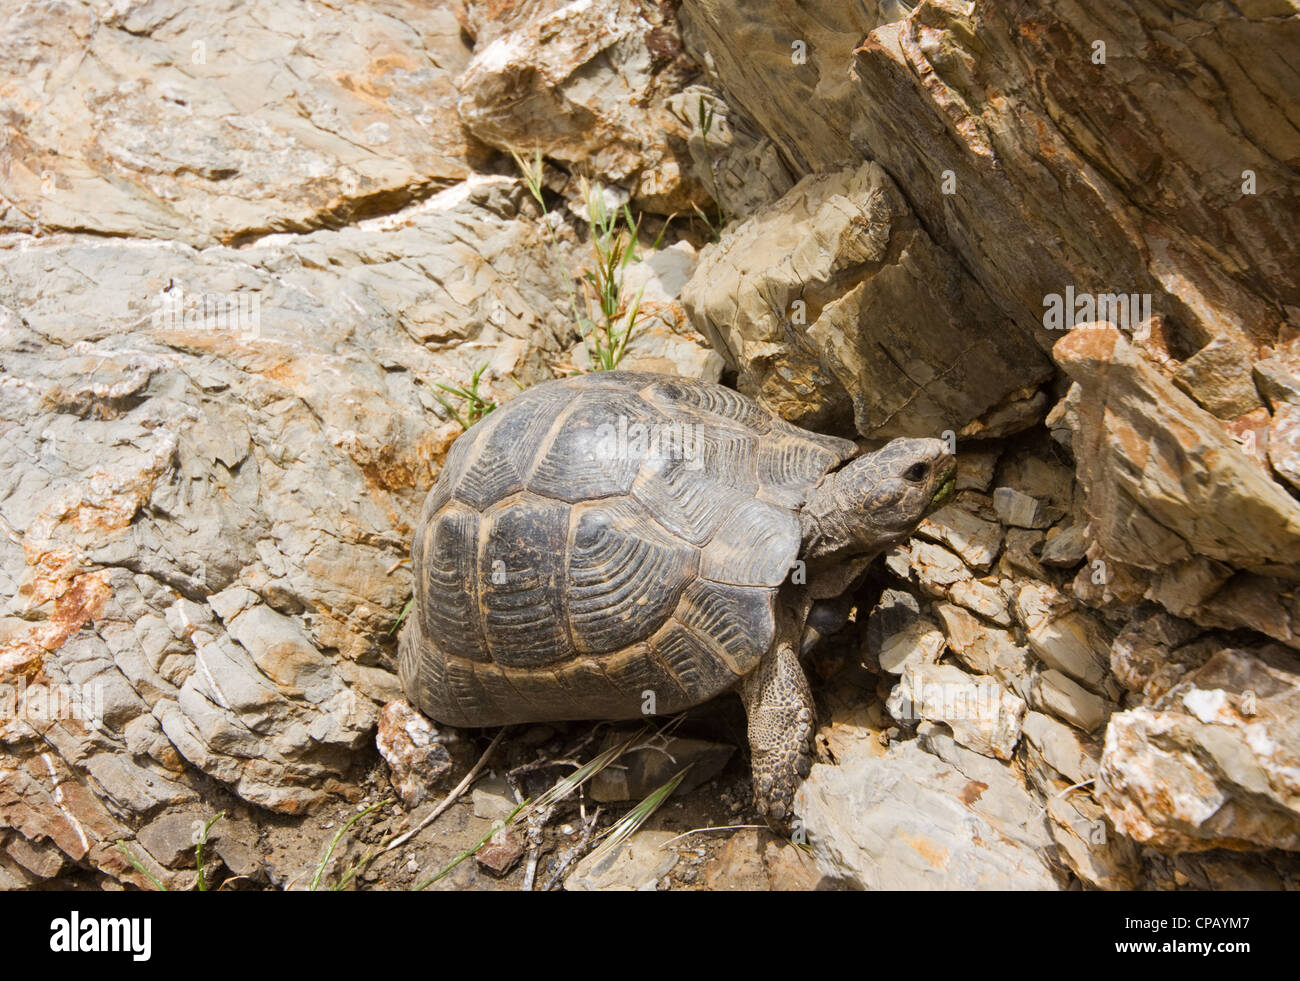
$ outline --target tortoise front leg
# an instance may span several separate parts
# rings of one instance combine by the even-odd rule
[[[814,709],[810,689],[793,642],[784,636],[742,683],[741,695],[746,707],[756,806],[769,825],[780,833],[789,834],[792,829],[794,796],[803,779],[810,771],[813,755]]]

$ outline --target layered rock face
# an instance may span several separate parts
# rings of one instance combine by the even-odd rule
[[[463,130],[454,109],[455,80],[471,56],[451,10],[397,2],[366,3],[351,11],[310,4],[226,1],[200,7],[162,2],[73,2],[12,5],[5,13],[1,91],[6,107],[6,166],[0,226],[4,231],[64,230],[170,239],[200,246],[276,231],[307,230],[387,211],[465,178],[486,155]]]
[[[1127,887],[1169,872],[1149,850],[1295,849],[1300,787],[1295,780],[1295,671],[1300,665],[1300,511],[1294,472],[1300,314],[1296,282],[1300,102],[1289,65],[1300,55],[1300,19],[1292,2],[1241,5],[956,3],[830,5],[776,2],[745,11],[713,0],[685,0],[680,13],[688,51],[710,66],[725,97],[779,148],[798,184],[776,203],[723,235],[684,294],[688,309],[738,368],[738,384],[791,415],[852,428],[863,436],[955,435],[966,489],[887,564],[910,588],[886,592],[871,616],[866,655],[897,682],[887,706],[897,720],[991,757],[1010,756],[1045,803],[1058,861],[1090,885]],[[860,882],[878,862],[907,861],[908,848],[867,830],[847,849],[844,822],[824,809],[835,777],[818,770],[807,788],[809,833],[829,869]],[[1173,877],[1215,880],[1212,858]],[[938,696],[991,692],[976,710]],[[930,834],[926,848],[962,845]]]
[[[816,679],[823,759],[803,788],[799,817],[820,869],[789,880],[867,888],[1264,887],[1300,885],[1300,555],[1300,85],[1300,13],[1286,0],[1190,5],[1154,0],[868,3],[585,0],[183,3],[179,0],[40,0],[0,14],[0,657],[0,889],[82,874],[140,886],[192,886],[191,825],[229,806],[291,822],[362,795],[358,764],[376,738],[411,808],[462,758],[397,706],[390,633],[410,592],[409,530],[460,426],[448,390],[479,372],[486,400],[592,363],[572,321],[574,278],[584,264],[583,181],[672,233],[626,272],[648,315],[622,366],[730,380],[794,422],[872,443],[902,434],[950,439],[960,460],[956,498],[894,550],[857,596],[857,622],[839,637],[860,663]],[[541,164],[544,215],[510,154]]]
[[[7,250],[0,285],[4,314],[4,546],[5,611],[0,662],[30,708],[44,691],[92,691],[104,701],[98,727],[76,718],[42,719],[24,711],[4,728],[3,807],[6,823],[40,839],[66,821],[69,837],[53,838],[66,857],[134,876],[111,845],[131,829],[121,819],[196,798],[194,772],[208,773],[251,804],[297,814],[315,805],[371,736],[379,707],[398,691],[380,648],[411,587],[405,560],[412,518],[458,426],[437,420],[436,383],[455,380],[477,355],[520,378],[546,377],[545,355],[559,356],[565,320],[552,300],[555,274],[534,228],[518,218],[519,188],[499,178],[431,201],[398,223],[263,239],[246,250],[54,236]],[[57,807],[60,787],[80,782],[85,794]]]

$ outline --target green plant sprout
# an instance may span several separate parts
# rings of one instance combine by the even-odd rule
[[[150,872],[126,844],[124,840],[119,839],[116,844],[119,850],[130,864],[140,873],[146,877],[160,891],[168,891],[165,885]]]
[[[489,366],[486,362],[474,372],[468,385],[449,385],[437,383],[436,387],[462,401],[466,407],[464,416],[446,400],[435,393],[435,397],[439,402],[454,418],[466,430],[497,407],[497,403],[484,397],[479,390],[480,378]]]
[[[391,637],[397,631],[408,615],[415,601],[414,595],[407,600],[395,622],[388,632]]]
[[[321,878],[333,855],[340,841],[356,822],[367,815],[391,803],[391,799],[384,799],[362,810],[353,816],[340,827],[329,843],[320,861],[316,867],[310,885],[310,891],[318,891]]]
[[[206,892],[207,888],[203,855],[203,847],[207,843],[209,831],[215,823],[225,816],[225,811],[218,813],[196,830],[193,839],[197,872],[197,887],[199,891]],[[119,839],[116,843],[118,849],[132,867],[147,878],[158,891],[169,891],[165,885],[155,876],[148,869],[124,841]]]
[[[701,134],[704,154],[709,177],[710,190],[717,208],[717,218],[716,223],[697,205],[693,205],[694,210],[707,226],[714,241],[719,241],[721,228],[727,223],[728,218],[718,190],[715,163],[708,137],[714,121],[715,108],[711,103],[707,103],[702,95],[697,98],[697,121]]]
[[[194,842],[197,873],[198,873],[197,886],[199,891],[206,892],[207,888],[203,858],[203,849],[208,839],[209,832],[215,823],[225,816],[225,812],[219,812],[199,829]]]
[[[621,361],[636,330],[647,319],[641,312],[644,284],[629,301],[624,284],[625,271],[632,261],[636,259],[640,222],[625,203],[621,208],[609,208],[605,201],[603,188],[599,183],[589,184],[584,184],[595,264],[583,272],[581,279],[586,301],[586,313],[579,309],[575,297],[573,302],[574,314],[595,370],[614,370]],[[658,248],[672,220],[671,215],[650,247],[652,251]]]
[[[603,185],[582,181],[594,259],[592,266],[584,269],[578,278],[585,302],[581,302],[571,279],[567,281],[571,310],[587,349],[593,370],[614,370],[621,361],[636,330],[644,320],[641,309],[644,288],[629,300],[624,289],[624,274],[629,264],[636,259],[641,220],[634,218],[627,205],[611,209],[605,202]],[[512,148],[510,153],[530,194],[540,206],[544,220],[550,216],[543,193],[543,162],[540,149],[535,149],[531,158]],[[561,265],[554,228],[546,221],[554,260]],[[658,248],[674,216],[670,216],[650,248]]]

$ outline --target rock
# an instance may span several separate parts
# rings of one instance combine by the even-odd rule
[[[1271,860],[1267,865],[1261,865],[1254,855],[1243,855],[1225,851],[1170,855],[1168,861],[1176,883],[1195,889],[1218,891],[1274,891],[1293,888],[1297,867],[1294,856],[1289,854],[1282,860],[1270,856]]]
[[[1283,404],[1300,405],[1300,353],[1292,352],[1277,352],[1274,356],[1257,361],[1252,365],[1252,375],[1260,395],[1275,413]]]
[[[25,889],[39,881],[38,877],[20,864],[6,855],[0,854],[0,889],[7,892]]]
[[[905,581],[909,580],[911,576],[911,549],[905,545],[898,545],[886,551],[881,561],[883,566],[897,579]]]
[[[1173,383],[1190,396],[1203,408],[1218,418],[1226,420],[1235,419],[1263,406],[1251,375],[1241,370],[1241,365],[1250,363],[1253,353],[1246,344],[1226,338],[1215,338],[1180,365],[1173,375]]]
[[[1291,31],[1276,31],[1277,16],[1291,8],[1267,3],[1247,10],[1207,7],[1185,13],[1173,33],[1164,7],[1144,0],[1124,0],[1119,8],[1131,70],[1115,71],[1117,40],[1109,39],[1109,64],[1093,60],[1116,6],[1088,0],[1063,13],[1049,0],[993,11],[956,4],[923,4],[902,20],[894,4],[851,6],[835,13],[768,3],[742,11],[720,0],[685,0],[680,13],[688,51],[714,64],[722,90],[784,148],[799,174],[845,165],[867,147],[906,188],[927,228],[940,231],[1000,308],[1023,329],[1045,335],[1043,298],[1067,286],[1146,293],[1155,312],[1177,309],[1192,337],[1258,338],[1277,328],[1279,304],[1296,302],[1287,261],[1300,255],[1300,236],[1288,218],[1299,208],[1288,164],[1297,136],[1270,108],[1284,94],[1271,66],[1286,64],[1296,45]],[[1222,167],[1200,148],[1237,145],[1261,193],[1244,193],[1242,166]],[[1148,144],[1123,138],[1127,132],[1159,133],[1168,146],[1156,179]],[[1224,95],[1257,122],[1244,136],[1222,115],[1219,100]],[[1212,67],[1253,63],[1260,69],[1212,83]],[[815,56],[793,66],[789,39],[803,39]],[[1052,243],[1028,257],[1015,242]],[[1142,195],[1154,179],[1163,193],[1157,203]],[[1226,209],[1241,210],[1241,222],[1222,223]],[[1249,363],[1238,363],[1237,374],[1249,375]]]
[[[1106,820],[1101,807],[1088,796],[1075,793],[1065,797],[1053,795],[1046,806],[1053,838],[1058,846],[1058,853],[1078,878],[1094,889],[1130,891],[1136,888],[1141,879],[1142,867],[1137,848],[1131,840],[1115,833]]]
[[[999,519],[1003,524],[1023,528],[1046,528],[1050,522],[1041,501],[1010,487],[998,487],[994,493],[993,500]]]
[[[947,724],[956,742],[986,756],[1009,760],[1018,741],[1025,710],[1025,702],[990,677],[971,675],[954,666],[931,664],[908,665],[886,703],[890,715],[901,722],[914,722],[922,719]]]
[[[1111,647],[1110,662],[1113,675],[1127,689],[1141,694],[1144,703],[1153,704],[1180,680],[1192,668],[1200,666],[1210,655],[1213,641],[1209,641],[1210,646],[1188,644],[1202,632],[1196,625],[1172,616],[1159,609],[1149,607],[1138,611],[1130,622],[1115,637]]]
[[[1024,716],[1022,727],[1026,738],[1038,750],[1045,762],[1075,785],[1096,778],[1101,749],[1090,741],[1083,738],[1076,731],[1047,715],[1031,711]]]
[[[1041,549],[1045,537],[1042,531],[1029,529],[1007,528],[1004,540],[1004,545],[997,569],[1001,577],[1014,580],[1024,577],[1036,580],[1047,580],[1051,578],[1038,560],[1037,554]]]
[[[1071,384],[1066,393],[1047,415],[1044,422],[1052,439],[1068,452],[1072,452],[1074,430],[1078,427],[1078,404],[1082,394],[1081,388],[1076,384]]]
[[[791,161],[800,176],[845,165],[860,158],[851,141],[852,116],[847,101],[853,94],[847,70],[855,46],[882,20],[875,4],[829,8],[815,16],[770,1],[740,17],[732,7],[714,0],[690,1],[681,7],[682,33],[688,52],[717,72],[729,99],[780,146],[795,151]],[[807,140],[791,111],[813,119],[819,137]],[[795,39],[803,43],[805,58],[801,63],[791,45]],[[771,26],[782,24],[780,39],[772,36]]]
[[[39,844],[20,835],[6,833],[0,840],[0,869],[8,871],[13,878],[12,884],[5,886],[5,890],[25,888],[41,880],[53,878],[62,871],[66,863],[63,852],[47,843]]]
[[[973,513],[970,502],[959,501],[945,506],[927,517],[917,527],[915,534],[942,543],[957,553],[966,564],[977,570],[985,570],[996,560],[1002,543],[1003,532],[996,522],[990,521]]]
[[[954,602],[971,610],[1001,626],[1011,626],[1011,617],[1006,597],[1000,588],[984,581],[971,579],[956,582],[948,589],[948,598]]]
[[[1300,492],[1300,404],[1285,403],[1278,407],[1268,431],[1268,459],[1275,472],[1296,490]]]
[[[32,764],[0,771],[0,805],[10,826],[37,831],[64,822],[52,791],[67,780],[86,789],[68,807],[88,833],[54,838],[71,861],[92,863],[110,876],[149,886],[114,848],[151,817],[196,798],[189,767],[211,776],[244,800],[283,814],[300,814],[324,801],[372,735],[380,705],[400,695],[393,673],[380,665],[391,627],[411,590],[404,566],[412,523],[457,426],[440,420],[435,384],[469,377],[480,356],[474,347],[438,352],[436,336],[484,346],[490,353],[489,397],[507,373],[526,381],[548,377],[542,356],[560,353],[562,281],[536,229],[518,213],[522,189],[501,178],[484,177],[396,216],[299,236],[267,236],[239,250],[68,236],[0,245],[0,354],[7,376],[25,380],[0,392],[6,439],[0,449],[4,518],[17,537],[0,536],[0,575],[12,585],[0,607],[0,683],[28,670],[37,651],[52,685],[102,692],[102,728],[60,719],[43,734],[17,730],[5,749]],[[209,309],[207,297],[259,296],[233,314]]]
[[[834,889],[835,882],[826,880],[817,867],[817,863],[806,849],[760,831],[760,840],[767,839],[763,852],[763,861],[771,884],[768,888],[774,891],[818,891]]]
[[[630,297],[641,296],[640,310],[643,317],[638,324],[619,364],[621,369],[674,374],[711,381],[719,379],[725,363],[720,355],[708,347],[703,337],[691,329],[678,299],[697,258],[689,243],[683,241],[645,256],[644,260],[629,264],[623,275],[623,293]],[[586,339],[579,341],[570,352],[570,360],[579,370],[591,370],[593,361]]]
[[[1202,626],[1231,629],[1245,627],[1286,644],[1294,649],[1300,648],[1300,586],[1293,582],[1273,577],[1254,576],[1248,573],[1237,573],[1229,578],[1220,589],[1192,611],[1181,610]]]
[[[833,766],[815,765],[796,798],[796,810],[802,819],[818,866],[829,879],[855,889],[1055,889],[1059,886],[1042,859],[1050,840],[1039,806],[1005,768],[960,748],[954,765],[923,752],[915,742],[894,743],[885,758],[858,757]],[[980,769],[975,760],[990,765]]]
[[[724,233],[720,242],[707,248],[681,299],[693,323],[739,373],[738,386],[790,420],[813,428],[853,425],[860,433],[879,437],[956,430],[998,403],[1005,395],[1046,377],[1039,352],[1025,339],[1011,330],[991,330],[972,340],[967,324],[998,320],[979,291],[926,235],[888,175],[872,162],[855,168],[804,179],[777,201]]]
[[[376,743],[378,750],[390,767],[390,780],[407,809],[415,808],[427,798],[430,790],[453,770],[452,757],[443,744],[443,737],[429,720],[415,710],[402,698],[384,706],[380,714]]]
[[[1109,678],[1111,637],[1101,623],[1075,606],[1069,598],[1046,583],[1025,582],[1015,591],[1013,599],[1016,618],[1024,626],[1026,641],[1035,654],[1051,667],[1062,671],[1094,691],[1102,692],[1114,687]]]
[[[1012,391],[996,405],[959,429],[956,434],[959,438],[998,439],[1021,433],[1042,421],[1048,407],[1047,395],[1032,385]]]
[[[1085,558],[1089,542],[1087,524],[1072,524],[1054,535],[1049,532],[1039,556],[1041,563],[1045,566],[1071,568],[1078,565]]]
[[[689,132],[688,145],[695,172],[721,209],[723,218],[744,218],[782,196],[794,183],[776,144],[753,126],[745,116],[732,110],[716,90],[704,85],[693,85],[667,99],[665,105]],[[702,133],[699,118],[701,99],[710,124],[707,137]]]
[[[253,844],[228,830],[221,831],[219,824],[212,829],[213,849],[233,876],[243,876],[257,883],[261,883],[267,880],[265,864],[261,855]]]
[[[1019,645],[1009,631],[990,626],[960,607],[950,603],[936,603],[935,610],[942,622],[948,645],[960,661],[976,674],[991,675],[1024,696],[1032,657],[1028,648]]]
[[[1094,782],[1099,747],[1080,741],[1074,730],[1040,713],[1026,715],[1024,751],[1020,758],[1030,785],[1043,800],[1058,859],[1089,887],[1103,889],[1132,889],[1147,879],[1137,844],[1113,829],[1089,789]],[[1088,779],[1072,779],[1056,769],[1048,755],[1059,764],[1091,774]]]
[[[676,793],[687,793],[717,776],[735,751],[734,746],[690,738],[668,737],[663,739],[651,739],[630,748],[613,764],[595,776],[589,786],[590,797],[599,802],[640,801],[669,780],[685,766],[691,767],[677,789]],[[626,739],[626,734],[610,733],[602,747],[602,751],[617,745]]]
[[[1142,601],[1150,586],[1144,571],[1106,555],[1095,541],[1090,541],[1083,564],[1079,568],[1070,584],[1069,593],[1085,606],[1114,611],[1124,609]],[[1045,571],[1043,578],[1051,578]]]
[[[910,568],[924,591],[932,597],[942,597],[953,583],[972,577],[972,573],[957,555],[938,545],[929,542],[914,540],[910,548]]]
[[[957,470],[956,487],[958,491],[964,490],[987,491],[992,482],[999,456],[998,450],[984,451],[973,451],[962,448],[957,457]]]
[[[471,789],[471,799],[474,816],[494,822],[503,821],[516,809],[517,805],[513,789],[503,776],[493,775],[480,781]]]
[[[1054,715],[1088,733],[1093,732],[1105,722],[1114,708],[1113,704],[1080,686],[1071,679],[1057,670],[1049,669],[1035,675],[1031,681],[1028,701],[1031,706]]]
[[[1073,503],[1077,483],[1073,469],[1057,461],[1057,453],[1046,442],[1035,439],[1032,449],[1026,448],[1003,454],[998,475],[1000,484],[1039,499],[1041,508],[1050,514],[1053,508],[1068,511]]]
[[[162,865],[170,867],[195,867],[197,834],[212,816],[206,818],[197,812],[189,811],[162,815],[140,829],[136,838],[140,846]]]
[[[1193,851],[1211,848],[1279,848],[1300,851],[1300,815],[1294,777],[1300,757],[1296,744],[1297,725],[1295,692],[1298,680],[1294,658],[1275,647],[1251,651],[1224,647],[1150,706],[1116,714],[1108,728],[1099,772],[1098,797],[1116,828],[1144,844],[1175,851]]]
[[[764,829],[745,828],[732,832],[720,850],[706,865],[703,880],[704,887],[711,891],[813,891],[834,886],[825,881],[814,860],[805,849]]]
[[[709,891],[766,891],[772,889],[772,882],[764,861],[764,846],[771,835],[759,829],[741,829],[732,833],[719,852],[706,867],[703,884]]]
[[[1214,595],[1232,576],[1232,569],[1225,564],[1199,557],[1175,563],[1158,571],[1156,580],[1146,590],[1144,597],[1159,603],[1172,613],[1182,616],[1193,614]]]
[[[478,866],[494,876],[499,877],[507,875],[522,857],[524,849],[513,829],[502,828],[487,841],[475,854],[475,859]]]
[[[682,321],[680,306],[677,302],[697,263],[697,254],[688,242],[680,241],[668,247],[649,253],[640,261],[632,262],[627,266],[622,280],[624,292],[633,295],[640,294],[643,311],[656,313],[666,307],[676,307],[667,319],[674,324]]]
[[[709,192],[694,177],[687,141],[691,130],[665,103],[685,79],[674,58],[657,59],[651,48],[654,38],[676,44],[675,27],[659,9],[621,0],[592,0],[580,3],[532,4],[518,10],[495,4],[470,2],[478,41],[471,59],[457,80],[459,114],[469,132],[482,141],[503,150],[533,151],[626,188],[639,208],[665,214],[708,202]]]
[[[655,891],[661,880],[671,872],[679,857],[677,847],[662,847],[676,835],[672,832],[641,829],[635,833],[618,849],[605,858],[594,852],[583,858],[564,882],[564,888],[569,891]]]
[[[1293,545],[1300,536],[1300,505],[1247,456],[1213,418],[1156,371],[1114,329],[1076,329],[1056,344],[1053,355],[1083,390],[1078,425],[1089,438],[1075,441],[1080,479],[1087,490],[1086,507],[1094,537],[1107,555],[1143,569],[1156,570],[1196,556],[1267,576],[1283,569],[1290,578],[1300,578],[1300,554]]]
[[[103,7],[42,2],[5,11],[4,102],[18,114],[8,121],[22,137],[6,144],[11,165],[0,179],[0,231],[62,230],[172,240],[203,246],[277,232],[329,227],[416,201],[466,176],[485,156],[466,139],[456,114],[452,81],[470,57],[451,12],[445,8],[402,5],[402,17],[373,6],[322,8],[299,0],[251,2],[201,9],[177,0]]]
[[[1225,430],[1233,440],[1239,444],[1244,452],[1258,461],[1261,465],[1268,466],[1269,436],[1269,427],[1273,417],[1267,409],[1258,408],[1244,415],[1225,421]]]
[[[901,675],[908,665],[937,662],[944,648],[944,635],[934,623],[920,614],[916,599],[911,594],[898,590],[885,590],[870,615],[865,636],[865,652],[869,661],[873,656],[881,670],[890,674]]]

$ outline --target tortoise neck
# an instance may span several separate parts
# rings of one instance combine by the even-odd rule
[[[806,505],[799,514],[802,540],[801,556],[807,560],[819,560],[844,557],[863,550],[862,544],[853,532],[853,512],[845,507],[838,492],[838,473],[830,473],[810,492]]]

